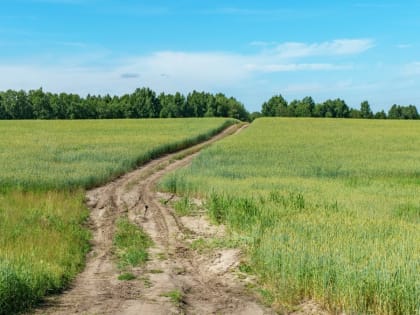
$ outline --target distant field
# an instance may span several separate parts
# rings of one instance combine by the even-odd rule
[[[27,189],[42,189],[78,187],[86,187],[101,183],[113,176],[121,174],[139,164],[163,152],[185,146],[189,143],[196,141],[199,136],[207,136],[225,123],[227,119],[149,119],[147,120],[128,120],[32,121],[0,121],[0,187],[4,188],[9,187]]]
[[[259,275],[264,285],[264,294],[272,303],[287,308],[309,299],[315,300],[334,312],[344,310],[349,314],[420,314],[420,123],[415,121],[383,121],[316,119],[287,119],[265,118],[257,120],[239,135],[228,138],[203,151],[191,166],[166,177],[161,184],[169,190],[180,193],[199,195],[206,198],[210,214],[215,221],[227,223],[235,233],[242,235],[241,240],[249,255],[249,268]]]
[[[223,119],[162,119],[157,120],[33,121],[0,121],[0,228],[0,314],[11,314],[32,305],[47,293],[60,290],[81,270],[88,247],[89,233],[82,225],[89,213],[84,205],[84,188],[104,182],[158,155],[186,146],[211,135],[234,121]]]

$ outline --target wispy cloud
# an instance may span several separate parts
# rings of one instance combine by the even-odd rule
[[[131,79],[138,78],[140,75],[137,73],[122,73],[121,76],[121,78],[126,79]]]
[[[414,61],[416,62],[413,62],[403,65],[401,72],[403,76],[409,77],[414,76],[419,76],[420,74],[420,62],[418,61]]]
[[[278,45],[273,49],[279,57],[286,58],[299,58],[313,56],[324,56],[347,55],[352,55],[361,53],[375,46],[372,39],[338,39],[333,41],[318,43],[310,43],[310,44],[298,42],[289,42]]]
[[[302,63],[298,64],[294,63],[287,64],[263,64],[261,65],[249,64],[245,67],[251,71],[257,71],[270,73],[271,72],[282,72],[303,71],[329,71],[340,70],[351,69],[351,66],[347,65],[337,65],[325,63]]]
[[[410,44],[400,44],[396,45],[397,48],[402,49],[407,49],[412,47],[414,45]]]

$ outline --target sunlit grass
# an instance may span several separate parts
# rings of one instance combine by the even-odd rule
[[[152,244],[150,237],[138,226],[132,223],[126,218],[120,218],[116,225],[116,231],[114,237],[114,244],[116,248],[116,255],[118,259],[119,268],[123,269],[130,266],[135,267],[144,264],[148,259],[148,249]]]
[[[207,138],[234,121],[225,119],[175,119],[151,120],[39,121],[0,121],[0,225],[0,314],[12,314],[34,305],[46,294],[63,289],[83,267],[85,255],[89,246],[89,234],[83,225],[89,213],[84,204],[84,189],[103,183],[159,155],[180,149]],[[131,249],[124,253],[125,262],[132,264],[139,263],[144,260],[144,254]]]
[[[266,288],[273,294],[276,304],[290,307],[308,299],[314,299],[333,312],[343,310],[352,313],[383,314],[416,314],[420,311],[420,122],[387,121],[292,119],[259,119],[239,135],[226,139],[206,150],[187,168],[165,178],[162,185],[173,191],[199,195],[206,198],[210,215],[216,221],[227,223],[233,230],[246,236],[244,243],[253,269],[259,274]]]
[[[102,183],[112,176],[120,175],[133,167],[161,154],[185,147],[211,135],[227,123],[227,119],[149,119],[147,120],[94,120],[72,121],[0,121],[0,128],[0,186],[3,190],[8,187],[27,189],[58,189],[78,186],[87,187]]]
[[[11,192],[4,194],[0,194],[0,314],[11,314],[18,310],[32,305],[46,294],[62,289],[76,274],[84,264],[84,257],[88,249],[89,232],[81,226],[89,214],[83,203],[84,195],[82,190],[69,193],[61,192]]]

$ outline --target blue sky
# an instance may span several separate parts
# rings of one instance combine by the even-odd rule
[[[282,94],[288,101],[310,95],[319,103],[328,98],[343,98],[351,107],[358,108],[361,101],[367,99],[374,111],[388,109],[394,103],[403,105],[414,104],[420,109],[420,0],[394,1],[321,1],[179,0],[175,1],[59,0],[2,0],[0,12],[0,90],[13,89],[30,89],[42,87],[45,91],[87,94],[128,94],[138,87],[147,86],[158,92],[172,93],[178,91],[185,93],[195,90],[224,93],[237,98],[251,111],[260,110],[262,103],[275,94]]]

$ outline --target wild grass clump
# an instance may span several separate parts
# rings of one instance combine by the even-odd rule
[[[138,226],[132,223],[126,218],[122,218],[117,221],[116,227],[117,227],[114,237],[114,244],[116,248],[116,255],[118,258],[118,264],[121,269],[123,269],[128,266],[135,267],[144,264],[148,259],[148,249],[152,244],[150,237]]]
[[[260,276],[265,294],[271,296],[274,304],[291,309],[305,300],[314,300],[334,313],[345,312],[351,314],[420,314],[420,184],[417,171],[420,167],[420,124],[415,122],[296,119],[266,118],[257,120],[242,133],[224,140],[203,151],[189,168],[175,172],[162,181],[161,185],[179,193],[186,188],[187,194],[195,193],[206,199],[209,215],[215,222],[224,223],[247,240],[243,243],[251,270]]]

